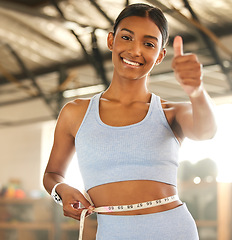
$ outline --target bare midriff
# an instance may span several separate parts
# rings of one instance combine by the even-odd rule
[[[92,188],[87,191],[95,207],[110,206],[124,205],[133,204],[160,199],[178,194],[177,193],[176,187],[172,185],[160,182],[149,180],[134,180],[130,181],[126,181],[110,183],[97,186]],[[171,203],[159,206],[143,209],[125,212],[121,212],[105,213],[103,214],[116,215],[139,215],[144,214],[155,213],[169,210],[177,207],[182,205],[182,201],[178,200]]]

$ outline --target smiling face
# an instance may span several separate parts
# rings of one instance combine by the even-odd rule
[[[113,36],[113,33],[109,33],[108,38],[108,46],[112,53],[112,59],[114,66],[114,75],[115,77],[133,80],[140,79],[146,79],[148,75],[154,66],[162,61],[165,55],[166,50],[161,48],[162,42],[162,36],[158,28],[155,23],[148,18],[144,17],[131,16],[123,19],[119,24],[117,30]]]

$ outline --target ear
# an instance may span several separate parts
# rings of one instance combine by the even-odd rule
[[[168,51],[164,48],[163,48],[160,53],[156,61],[155,65],[156,65],[160,64],[163,60],[167,52]]]
[[[107,44],[110,51],[114,50],[113,49],[113,45],[114,37],[113,32],[109,32],[107,39]]]

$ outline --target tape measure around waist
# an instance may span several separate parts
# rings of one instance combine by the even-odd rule
[[[149,208],[157,206],[163,205],[179,200],[179,199],[178,195],[175,195],[161,199],[145,202],[134,204],[127,205],[111,206],[107,206],[95,208],[94,207],[93,212],[100,213],[105,213],[120,212],[137,210]],[[84,223],[86,214],[88,211],[88,209],[84,209],[81,214],[80,220],[79,239],[77,240],[82,240],[83,233],[84,227]]]

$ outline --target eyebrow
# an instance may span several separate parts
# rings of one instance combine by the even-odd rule
[[[158,38],[154,36],[150,35],[145,35],[144,38],[149,38],[153,39],[158,42]],[[132,34],[133,36],[134,34],[134,32],[133,31],[126,28],[122,28],[121,31],[126,31]]]

